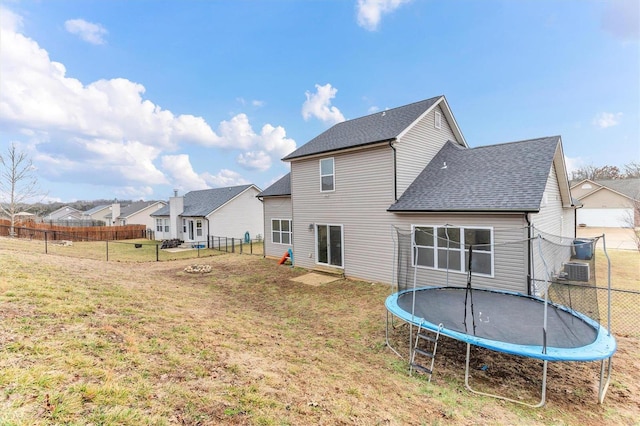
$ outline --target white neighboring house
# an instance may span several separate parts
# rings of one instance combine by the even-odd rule
[[[179,197],[176,190],[168,204],[151,215],[155,221],[154,227],[156,240],[171,239],[179,239],[187,242],[208,242],[210,237],[225,237],[241,239],[248,237],[252,239],[260,237],[264,234],[262,203],[256,197],[261,190],[252,184],[238,186],[191,191]]]
[[[105,225],[109,225],[109,221],[105,217],[111,213],[111,205],[99,205],[82,213],[82,220],[88,220],[101,221],[105,223]]]
[[[145,225],[147,229],[155,229],[156,218],[151,215],[157,212],[168,204],[163,201],[138,201],[124,206],[116,203],[110,206],[110,212],[105,216],[107,223],[113,226],[136,225]],[[115,211],[115,220],[114,218]]]
[[[44,216],[43,221],[47,222],[68,221],[77,221],[82,220],[83,215],[81,211],[70,206],[64,206]]]

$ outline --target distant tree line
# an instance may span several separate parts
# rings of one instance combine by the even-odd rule
[[[578,181],[587,179],[592,180],[610,180],[617,179],[640,178],[640,162],[632,162],[623,166],[623,170],[621,170],[616,166],[611,166],[607,165],[598,167],[593,165],[584,166],[573,171],[570,178],[574,181]]]
[[[43,203],[45,202],[35,203],[30,206],[30,210],[36,213],[40,216],[45,216],[59,209],[59,208],[67,206],[72,207],[80,211],[86,211],[98,206],[105,205],[110,205],[116,203],[123,205],[127,205],[132,203],[132,200],[119,200],[115,201],[112,199],[99,199],[97,200],[80,200],[72,202],[51,202]]]

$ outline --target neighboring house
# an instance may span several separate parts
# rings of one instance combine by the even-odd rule
[[[156,213],[167,205],[167,203],[163,201],[138,201],[124,206],[124,207],[116,203],[110,207],[110,212],[105,217],[108,223],[114,226],[135,225],[145,225],[149,229],[155,229],[156,219],[152,214]],[[115,212],[115,220],[114,217],[114,210]]]
[[[420,234],[453,235],[464,243],[489,244],[473,255],[479,269],[474,274],[474,285],[523,292],[532,292],[530,224],[542,231],[555,235],[575,236],[575,208],[572,204],[560,137],[556,136],[469,149],[444,96],[441,96],[337,124],[282,159],[291,163],[291,173],[261,193],[265,209],[266,255],[280,257],[288,246],[282,244],[282,232],[276,232],[274,225],[282,227],[282,220],[291,220],[291,239],[296,266],[342,272],[345,276],[379,282],[394,282],[394,226]],[[437,238],[427,239],[419,238],[414,243],[421,259],[417,269],[425,282],[442,283],[446,278],[452,284],[464,286],[466,249],[439,245]],[[556,273],[564,259],[550,262]],[[449,258],[449,273],[442,268],[444,258]],[[511,247],[506,242],[519,242]]]
[[[209,241],[209,237],[228,237],[243,239],[248,235],[251,239],[261,237],[264,233],[262,204],[256,197],[261,190],[253,184],[239,186],[192,191],[187,193],[183,196],[178,196],[176,192],[170,199],[168,204],[151,215],[155,220],[155,238],[159,240],[176,238],[188,242],[202,242]]]
[[[577,224],[592,227],[629,227],[632,222],[636,227],[640,225],[640,213],[638,209],[640,202],[640,178],[632,178],[628,179],[608,180],[592,180],[586,179],[576,183],[571,188],[572,195],[583,205],[577,212]]]
[[[50,213],[43,218],[43,221],[47,222],[66,221],[77,221],[82,220],[82,212],[70,206],[64,206]]]
[[[100,205],[86,211],[82,212],[82,219],[85,220],[101,221],[105,223],[105,224],[109,224],[109,222],[105,216],[110,215],[111,211],[112,205]]]

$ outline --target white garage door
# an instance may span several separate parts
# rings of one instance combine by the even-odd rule
[[[577,224],[581,225],[582,224],[592,227],[628,227],[628,222],[633,212],[633,209],[615,209],[611,208],[593,209],[582,208],[577,210]]]

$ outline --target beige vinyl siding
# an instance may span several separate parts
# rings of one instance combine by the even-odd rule
[[[393,202],[393,184],[392,151],[388,146],[372,149],[335,155],[336,191],[331,193],[321,193],[319,189],[319,158],[292,162],[293,224],[294,257],[296,266],[312,269],[316,266],[315,232],[309,229],[309,224],[331,224],[343,226],[344,264],[344,274],[348,277],[375,282],[394,283],[394,225],[410,230],[412,225],[442,225],[447,223],[458,226],[493,227],[494,243],[494,278],[473,276],[473,286],[527,293],[527,233],[524,215],[472,215],[422,214],[418,215],[396,214],[385,211]],[[419,270],[420,280],[428,285],[446,285],[446,272],[431,270]],[[449,273],[450,285],[465,285],[467,276],[463,273]]]
[[[493,277],[477,276],[472,276],[472,287],[486,288],[527,293],[528,289],[527,275],[528,261],[527,233],[526,222],[523,214],[506,215],[420,214],[397,214],[394,222],[402,229],[410,233],[412,225],[441,226],[447,224],[457,227],[489,227],[493,228]],[[436,270],[417,268],[417,282],[419,286],[440,285],[465,286],[467,278],[466,273]]]
[[[279,244],[272,243],[271,228],[272,224],[271,219],[292,219],[292,206],[291,197],[266,197],[263,199],[264,213],[264,248],[265,256],[281,257],[293,245]]]
[[[550,276],[558,274],[562,269],[562,264],[570,259],[570,245],[575,234],[574,210],[569,208],[563,208],[558,181],[555,168],[551,167],[541,204],[540,212],[531,215],[531,222],[535,230],[535,235],[541,234],[545,239],[540,241],[534,241],[533,248],[534,279],[541,281],[547,280]],[[543,290],[543,287],[539,287],[539,292]]]
[[[577,199],[597,190],[602,186],[591,182],[583,182],[570,189],[572,197]]]
[[[163,203],[155,203],[133,214],[126,218],[126,224],[129,225],[137,224],[144,225],[149,229],[155,230],[155,218],[149,215],[163,207]]]
[[[394,202],[393,193],[393,152],[389,146],[380,147],[292,162],[293,235],[295,265],[307,268],[316,268],[315,229],[309,230],[309,224],[343,225],[344,271],[345,275],[381,282],[390,282],[390,274],[383,265],[392,263],[390,257],[393,251],[390,226],[392,215],[385,211]],[[335,192],[320,192],[319,160],[333,156],[335,163]]]
[[[255,197],[259,192],[256,188],[251,187],[246,190],[208,216],[209,222],[209,234],[213,236],[240,238],[244,238],[245,232],[249,232],[251,239],[255,238],[259,234],[264,236],[263,215],[263,209],[262,202]],[[206,222],[203,229],[206,234]]]
[[[594,193],[583,198],[579,201],[583,204],[583,208],[633,208],[633,203],[629,198],[605,188],[603,188]]]
[[[407,188],[422,171],[448,140],[457,142],[444,113],[442,113],[441,107],[437,105],[396,142],[397,160],[397,195],[399,198]],[[442,119],[442,124],[440,129],[436,129],[434,125],[434,117],[435,111],[440,112]]]

